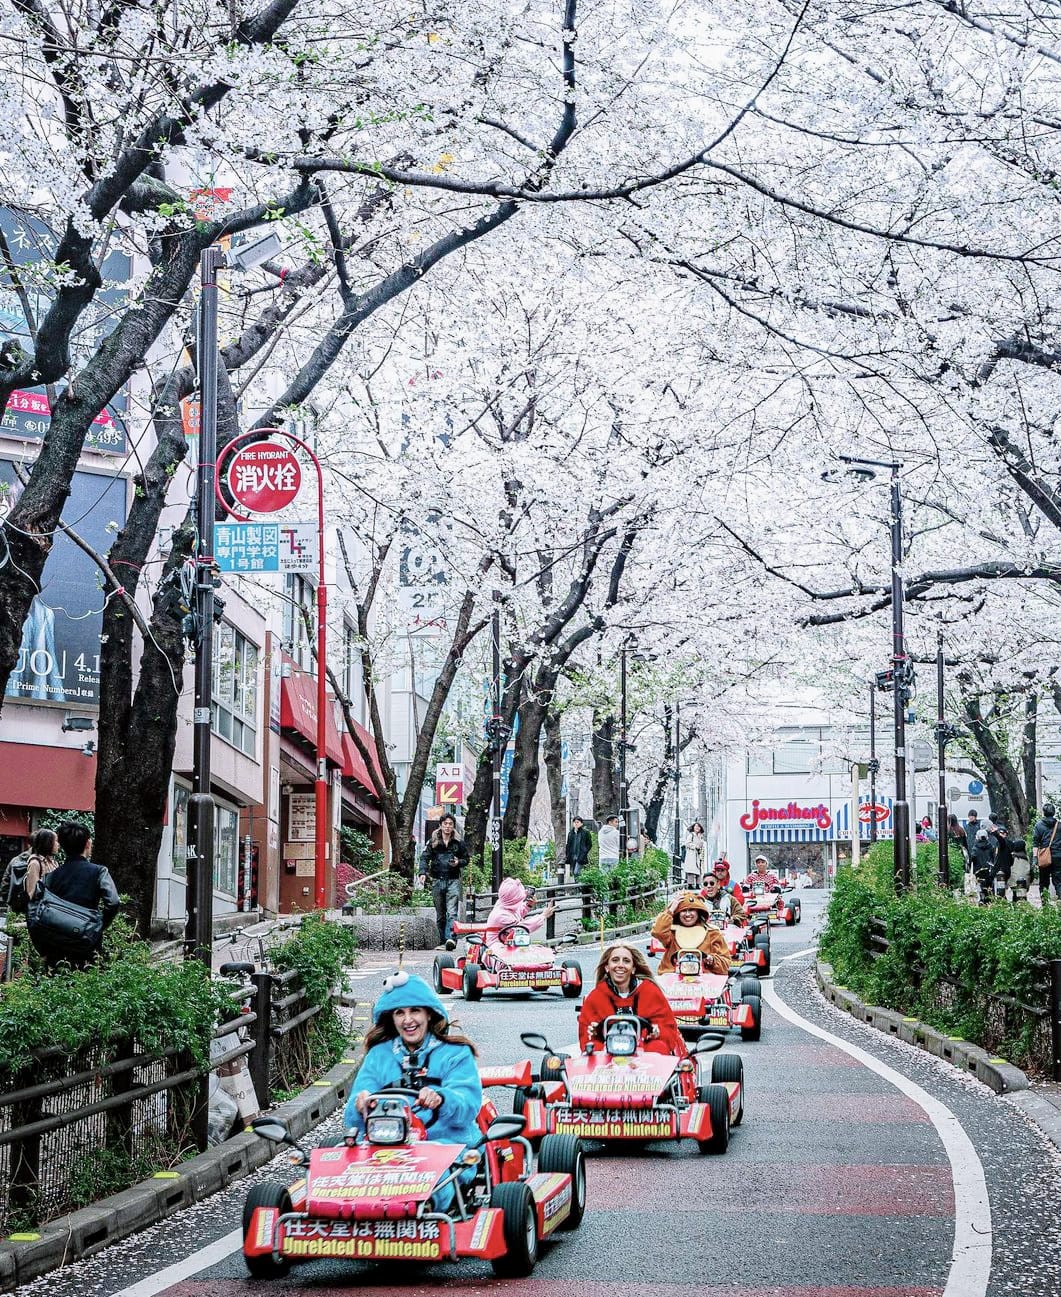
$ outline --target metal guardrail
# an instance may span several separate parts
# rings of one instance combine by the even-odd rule
[[[986,991],[980,993],[987,1007],[995,1006],[995,1029],[992,1033],[992,1044],[996,1045],[1013,1036],[1014,1019],[1030,1017],[1036,1021],[1031,1035],[1033,1058],[1047,1069],[1053,1081],[1061,1081],[1061,960],[1029,959],[1029,967],[1038,971],[1040,975],[1034,987],[1043,997],[1038,1003],[1029,1003],[1003,993]],[[885,920],[874,916],[869,919],[870,958],[880,958],[890,947]],[[956,979],[944,976],[936,979],[953,991],[956,1000],[964,988]],[[925,970],[916,964],[912,970],[920,976]],[[1048,1048],[1049,1060],[1043,1057]]]

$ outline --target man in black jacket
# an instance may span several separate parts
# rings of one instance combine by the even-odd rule
[[[1038,863],[1040,890],[1041,899],[1043,904],[1049,903],[1049,890],[1052,879],[1055,897],[1061,897],[1061,832],[1052,803],[1043,806],[1043,816],[1034,827],[1032,843],[1034,856]],[[1039,857],[1040,849],[1049,849],[1049,863],[1044,863]]]
[[[82,940],[71,941],[62,930],[29,924],[30,938],[50,969],[62,963],[83,969],[98,956],[103,931],[112,922],[120,908],[121,902],[111,875],[106,868],[89,860],[92,844],[88,829],[80,823],[65,820],[57,830],[59,844],[65,855],[65,862],[42,880],[41,889],[90,911],[102,909],[102,926],[99,937],[93,948],[87,950]]]
[[[461,872],[469,859],[466,845],[456,832],[455,816],[447,813],[440,819],[438,827],[432,834],[421,857],[421,866],[430,883],[441,945],[437,948],[451,950],[455,948],[452,926],[458,915],[461,896]]]
[[[572,821],[572,825],[566,840],[565,851],[565,859],[571,878],[577,880],[579,874],[588,862],[592,841],[589,831],[585,829],[583,819],[576,815]]]

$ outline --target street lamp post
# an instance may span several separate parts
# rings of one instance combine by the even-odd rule
[[[621,695],[620,708],[619,765],[619,857],[621,863],[627,859],[628,814],[628,799],[626,774],[627,726],[627,650],[625,645],[621,648],[620,663],[620,689]]]
[[[895,783],[896,793],[892,810],[895,891],[901,894],[910,886],[910,817],[907,796],[907,770],[905,733],[906,707],[912,694],[913,672],[906,652],[903,621],[902,539],[902,500],[899,474],[902,464],[893,461],[881,462],[841,454],[837,457],[848,466],[846,474],[868,481],[876,478],[875,469],[887,469],[890,475],[891,599],[892,611],[892,669],[877,679],[879,687],[893,689]],[[828,470],[821,475],[828,481],[836,480],[836,470]]]
[[[870,837],[871,844],[875,844],[878,839],[878,821],[876,813],[877,798],[876,783],[876,778],[879,771],[879,763],[876,756],[876,731],[875,718],[876,706],[875,702],[876,692],[875,681],[869,681],[869,714],[870,758],[868,767],[870,780],[870,800],[871,804]]]
[[[492,792],[490,826],[490,834],[493,893],[497,894],[501,885],[503,870],[501,793],[503,756],[505,745],[502,716],[501,646],[500,637],[500,593],[495,590],[491,624],[492,646],[492,702],[493,716],[491,740]]]
[[[945,890],[950,890],[949,851],[949,839],[946,825],[947,817],[946,782],[946,744],[959,736],[958,728],[946,722],[944,710],[944,667],[943,634],[941,629],[937,636],[936,675],[937,679],[937,723],[935,729],[937,745],[938,798],[937,815],[937,828],[939,852],[938,859],[938,885]]]
[[[674,753],[674,801],[672,882],[677,883],[681,875],[681,831],[680,808],[680,784],[681,780],[680,763],[681,756],[680,739],[680,703],[676,700],[674,704],[674,722],[673,731]]]

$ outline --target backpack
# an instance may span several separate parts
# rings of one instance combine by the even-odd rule
[[[10,863],[9,870],[8,889],[6,901],[9,910],[17,914],[24,915],[28,912],[29,900],[25,888],[25,881],[28,869],[29,855],[21,855],[14,858]]]

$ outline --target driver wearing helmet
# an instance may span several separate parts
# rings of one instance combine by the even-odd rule
[[[498,892],[498,898],[488,917],[486,938],[488,942],[497,942],[500,931],[515,925],[520,925],[533,932],[540,928],[555,911],[555,906],[550,902],[541,912],[529,913],[530,901],[523,883],[513,878],[506,878],[501,882]]]
[[[399,1086],[417,1091],[416,1107],[435,1117],[425,1125],[427,1138],[439,1142],[477,1146],[481,1141],[477,1120],[483,1097],[474,1044],[464,1036],[450,1032],[447,1012],[437,993],[419,977],[401,972],[385,980],[385,990],[373,1008],[373,1025],[365,1037],[364,1056],[344,1112],[344,1127],[364,1131],[364,1118],[371,1106],[371,1096],[383,1088]]]
[[[656,919],[650,933],[663,944],[664,951],[658,966],[658,972],[674,972],[676,954],[683,951],[699,951],[703,958],[703,972],[727,975],[730,961],[729,948],[722,934],[713,924],[712,912],[705,900],[695,893],[681,893]]]
[[[761,887],[769,891],[782,886],[778,877],[770,870],[768,857],[761,854],[755,857],[753,871],[745,881],[743,885],[745,890],[756,887]]]
[[[589,1042],[600,1042],[602,1024],[608,1017],[625,1012],[647,1019],[651,1024],[644,1047],[646,1051],[684,1058],[687,1051],[672,1010],[641,951],[624,943],[615,943],[603,952],[596,968],[595,986],[585,998],[579,1017],[579,1043],[584,1050]]]

